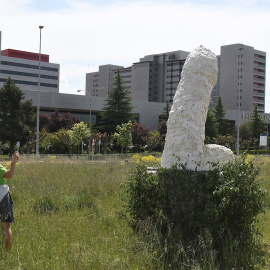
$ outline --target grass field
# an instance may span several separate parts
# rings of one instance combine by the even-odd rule
[[[42,162],[29,161],[21,159],[15,175],[9,182],[14,204],[15,223],[12,227],[13,239],[12,256],[6,253],[2,245],[0,249],[0,269],[23,269],[27,270],[36,269],[66,269],[77,269],[162,269],[162,266],[154,255],[149,253],[145,244],[139,241],[132,233],[123,215],[123,203],[121,199],[122,190],[120,186],[127,180],[129,175],[135,168],[135,162],[121,164],[119,161],[97,162],[58,160],[49,160]],[[263,235],[263,242],[266,249],[270,250],[270,199],[264,216],[260,217],[260,228]],[[270,158],[260,157],[256,161],[261,167],[262,186],[270,192]],[[264,267],[270,270],[270,265]]]

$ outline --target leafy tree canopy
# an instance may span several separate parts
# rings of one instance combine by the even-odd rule
[[[29,131],[35,127],[35,114],[32,108],[32,102],[29,100],[24,101],[24,94],[19,87],[16,86],[14,82],[9,77],[4,85],[0,89],[0,139],[3,141],[10,141],[10,153],[12,153],[17,140],[22,143],[26,142]]]
[[[75,124],[72,128],[72,132],[70,134],[71,140],[73,144],[79,147],[79,146],[83,140],[87,139],[90,135],[90,131],[86,124],[83,122],[82,122]]]
[[[127,122],[129,123],[123,123],[120,127],[119,124],[116,128],[117,132],[114,135],[115,139],[116,137],[117,143],[120,147],[121,146],[123,152],[123,148],[124,150],[125,148],[127,153],[127,149],[132,143],[131,127],[132,125],[131,121]]]
[[[41,113],[40,116],[40,124],[41,128],[45,128],[47,131],[52,133],[57,131],[63,128],[66,129],[71,129],[75,124],[80,122],[79,118],[75,116],[74,116],[69,112],[60,113],[57,109],[56,110],[49,115],[49,116],[44,113]]]
[[[136,145],[140,145],[144,144],[143,136],[144,137],[149,137],[150,133],[149,129],[145,125],[137,123],[134,123],[131,128],[132,140],[133,144]]]

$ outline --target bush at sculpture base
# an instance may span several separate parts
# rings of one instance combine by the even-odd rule
[[[175,165],[170,169],[158,168],[157,174],[148,174],[145,166],[139,165],[136,170],[130,177],[125,186],[125,200],[127,204],[127,217],[132,228],[142,239],[147,242],[166,269],[187,269],[184,265],[191,265],[197,269],[238,269],[242,267],[250,269],[258,263],[258,233],[256,228],[257,216],[264,211],[264,204],[266,192],[260,188],[260,183],[257,179],[258,173],[258,168],[254,166],[253,161],[246,161],[244,156],[234,162],[226,164],[222,167],[215,166],[213,170],[205,172],[187,170],[184,165],[180,171]]]

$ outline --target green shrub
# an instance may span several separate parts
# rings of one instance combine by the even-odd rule
[[[259,172],[252,161],[248,162],[243,157],[238,159],[233,163],[229,163],[221,168],[216,165],[214,169],[206,173],[198,171],[190,171],[183,166],[180,171],[175,165],[171,169],[159,168],[157,174],[148,174],[146,167],[139,165],[136,170],[130,177],[125,187],[125,198],[127,205],[127,216],[132,229],[149,243],[155,252],[159,251],[161,260],[167,267],[178,268],[185,258],[185,263],[193,263],[194,268],[200,262],[201,258],[211,258],[211,264],[214,260],[219,269],[227,269],[245,267],[252,270],[252,265],[256,265],[254,253],[257,247],[256,242],[256,228],[257,216],[264,211],[264,205],[266,192],[260,188],[260,183],[256,178]],[[197,260],[192,256],[187,259],[187,250],[198,253]],[[202,243],[209,243],[207,249]],[[206,267],[201,265],[202,269],[211,269]]]
[[[252,150],[251,148],[248,150],[240,150],[239,152],[240,154],[244,154],[259,155],[268,155],[270,154],[270,150],[261,150],[263,149],[257,150]],[[236,153],[235,149],[234,151],[233,151],[235,155]]]
[[[110,147],[106,146],[103,146],[101,149],[101,153],[111,154],[112,151],[111,151]]]

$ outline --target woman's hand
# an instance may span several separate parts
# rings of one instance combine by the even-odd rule
[[[18,151],[15,151],[15,152],[12,157],[12,164],[14,161],[15,165],[18,161],[20,157],[20,155]]]

